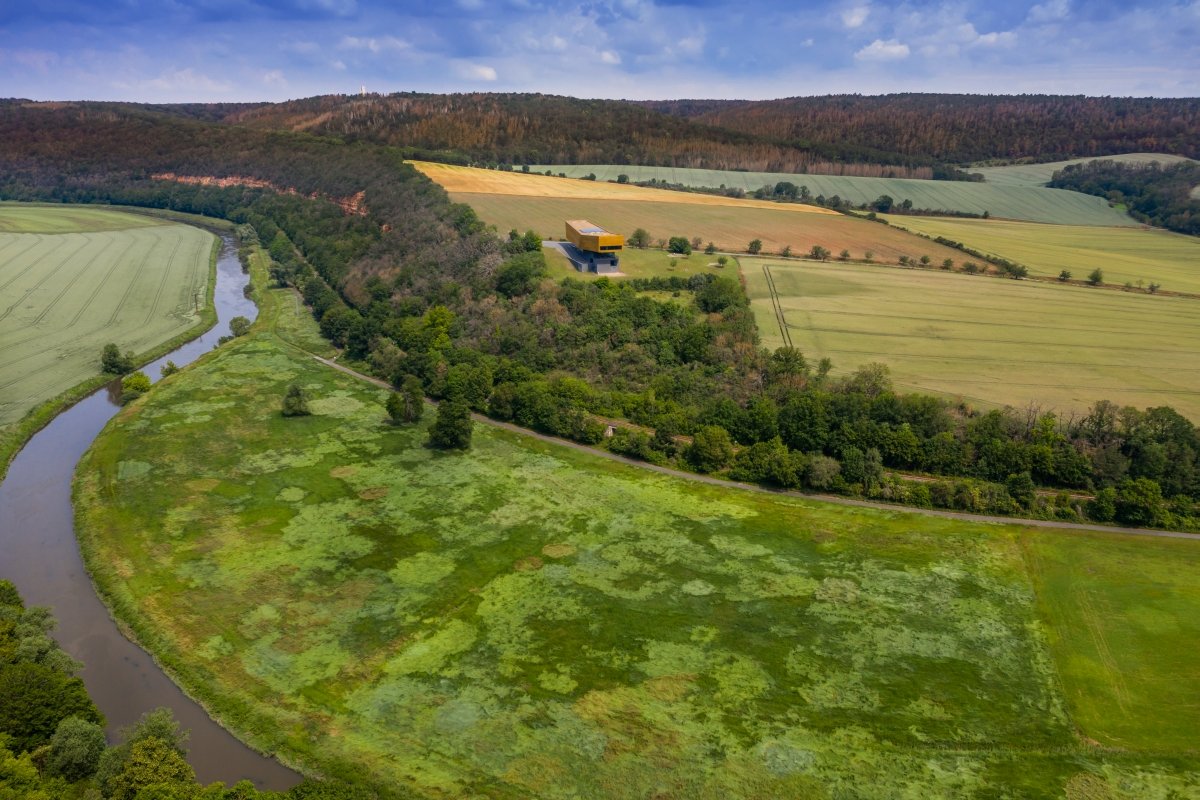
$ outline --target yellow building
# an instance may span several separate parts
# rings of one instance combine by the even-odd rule
[[[625,237],[610,232],[586,220],[568,220],[565,225],[566,239],[573,247],[574,253],[568,250],[567,254],[578,270],[600,273],[614,273],[619,271],[617,254],[623,247]]]

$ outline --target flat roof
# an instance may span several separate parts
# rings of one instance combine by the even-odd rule
[[[608,233],[605,229],[586,220],[568,220],[567,223],[578,232],[584,234],[601,234]]]

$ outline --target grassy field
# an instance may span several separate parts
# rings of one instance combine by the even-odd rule
[[[141,353],[195,326],[207,302],[206,293],[215,238],[210,234],[186,225],[163,223],[148,217],[90,208],[2,205],[0,213],[0,338],[5,344],[0,356],[0,426],[12,425],[36,405],[99,373],[99,353],[105,342],[116,342],[122,349]]]
[[[1129,641],[1128,660],[1115,662],[1107,684],[1145,674],[1148,687],[1127,697],[1129,711],[1147,721],[1138,730],[1069,709],[1101,708],[1093,674],[1056,666],[1074,664],[1073,536],[829,505],[678,480],[479,424],[469,454],[439,454],[424,448],[425,426],[395,427],[384,421],[383,392],[319,365],[278,338],[304,329],[287,294],[274,290],[254,332],[163,382],[119,415],[84,458],[76,478],[77,521],[88,566],[114,611],[187,687],[243,736],[308,768],[435,797],[542,798],[817,798],[1168,797],[1200,788],[1200,762],[1186,737],[1200,725],[1200,694],[1192,624],[1169,619],[1200,619],[1200,600],[1191,591],[1148,597],[1120,566],[1135,544],[1186,576],[1200,566],[1198,543],[1095,538],[1087,552],[1105,571],[1084,577],[1102,608],[1135,599],[1158,613],[1091,616],[1100,633]],[[314,416],[284,420],[272,401],[293,381],[310,391]],[[1075,728],[1098,742],[1122,741],[1127,751],[1096,750],[1077,738]],[[1179,657],[1149,661],[1138,647],[1169,650]]]
[[[1083,158],[1053,162],[992,167],[969,167],[970,172],[983,174],[987,183],[999,186],[1030,187],[1041,187],[1050,181],[1054,172],[1060,170],[1069,165],[1089,162],[1095,160],[1110,160],[1124,163],[1141,164],[1156,161],[1166,166],[1182,161],[1191,160],[1182,156],[1151,153],[1134,153],[1109,156]]]
[[[1170,405],[1191,419],[1200,419],[1200,321],[1195,300],[1044,283],[1024,282],[932,271],[742,258],[741,266],[765,346],[776,347],[784,342],[764,268],[769,268],[790,341],[812,358],[830,357],[840,372],[871,362],[887,363],[898,387],[966,398],[980,405],[1009,404],[1020,408],[1031,402],[1062,412],[1081,411],[1100,399],[1141,407]]]
[[[540,165],[531,167],[535,172],[547,169],[576,178],[594,172],[600,181],[613,180],[620,174],[627,174],[631,181],[662,180],[689,186],[708,187],[724,186],[752,191],[782,181],[808,186],[813,195],[838,196],[855,204],[869,203],[885,193],[898,202],[909,198],[917,208],[944,209],[980,214],[986,211],[995,217],[1063,224],[1115,226],[1138,224],[1121,211],[1109,207],[1104,199],[1070,191],[1004,184],[766,173],[620,165]]]
[[[1103,270],[1105,283],[1160,283],[1165,290],[1200,294],[1200,239],[1157,229],[1131,228],[1103,228],[1006,221],[888,216],[893,224],[934,237],[943,236],[982,252],[1001,256],[1029,266],[1032,274],[1056,277],[1062,269],[1070,270],[1075,280],[1084,280],[1097,266]]]
[[[461,193],[451,193],[453,200],[470,204],[480,217],[501,231],[531,229],[542,234],[561,238],[564,219],[585,218],[610,230],[627,235],[639,227],[647,229],[654,239],[680,235],[690,238],[700,236],[705,243],[712,241],[720,250],[744,251],[752,238],[762,239],[764,251],[778,253],[785,246],[791,246],[795,253],[806,253],[816,244],[827,248],[836,255],[846,248],[856,260],[871,251],[875,260],[895,263],[902,254],[917,257],[928,255],[938,263],[946,257],[961,261],[964,254],[891,227],[850,217],[800,214],[778,209],[701,206],[670,202],[637,202]]]
[[[626,249],[620,253],[620,275],[611,277],[617,280],[626,278],[661,277],[677,276],[686,278],[699,273],[727,274],[733,276],[737,274],[737,262],[730,257],[725,267],[719,266],[715,256],[709,256],[698,251],[686,257],[672,255],[664,251],[655,249],[640,250],[636,249]],[[550,276],[556,279],[571,277],[582,279],[595,279],[602,276],[592,273],[582,273],[576,270],[568,258],[558,248],[548,247],[544,249]]]

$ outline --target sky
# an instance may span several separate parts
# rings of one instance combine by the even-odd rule
[[[1045,93],[1127,96],[1200,97],[1200,0],[977,0],[888,3],[872,1],[700,0],[448,0],[424,3],[359,0],[0,0],[0,96],[50,100],[119,100],[149,102],[273,101],[331,93],[418,91],[527,91],[600,98],[767,98],[838,93],[883,94],[893,92]]]

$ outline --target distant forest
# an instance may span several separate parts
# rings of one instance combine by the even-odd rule
[[[1168,99],[1030,95],[1011,96],[981,95],[901,94],[877,96],[851,95],[791,98],[765,101],[679,100],[644,102],[642,107],[728,130],[746,132],[801,149],[822,147],[842,140],[874,152],[930,157],[958,165],[991,160],[1028,159],[1039,162],[1136,152],[1160,152],[1200,158],[1200,98]]]
[[[1145,223],[1192,235],[1200,235],[1200,200],[1190,194],[1200,184],[1200,162],[1182,162],[1164,167],[1156,162],[1148,164],[1128,164],[1102,160],[1069,166],[1055,173],[1049,185],[1053,188],[1069,189],[1106,198],[1112,203],[1126,205],[1131,216]]]

